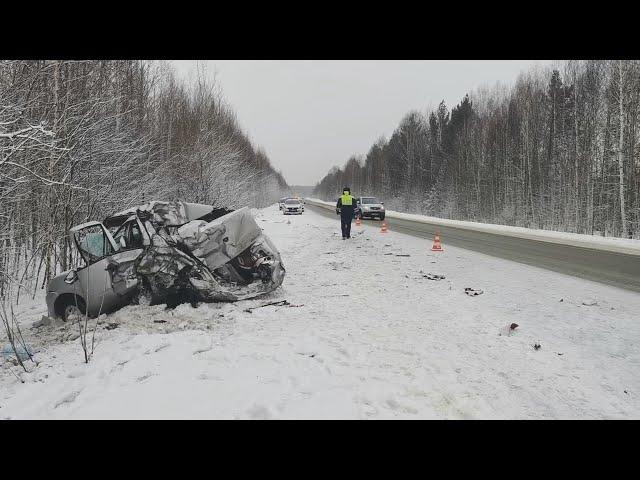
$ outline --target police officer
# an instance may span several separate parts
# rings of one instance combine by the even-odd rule
[[[350,238],[351,222],[353,218],[356,205],[356,200],[350,193],[350,187],[345,187],[343,193],[338,200],[336,208],[340,209],[342,236],[343,240]]]

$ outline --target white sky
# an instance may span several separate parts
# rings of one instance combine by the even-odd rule
[[[275,168],[281,171],[290,185],[315,185],[333,165],[342,166],[352,154],[366,154],[372,144],[383,134],[388,140],[404,115],[411,110],[426,111],[428,107],[435,107],[443,98],[450,109],[459,102],[465,94],[480,86],[489,86],[498,83],[512,84],[520,72],[536,64],[547,65],[548,61],[503,60],[447,61],[369,61],[327,60],[299,61],[235,60],[187,61],[171,61],[180,76],[188,79],[198,64],[204,65],[208,74],[216,77],[225,97],[235,110],[239,123],[255,145],[265,150]]]

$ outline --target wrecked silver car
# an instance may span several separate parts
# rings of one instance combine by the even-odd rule
[[[84,265],[53,278],[48,285],[46,298],[49,316],[67,319],[72,315],[85,314],[94,317],[132,303],[146,304],[165,303],[170,307],[185,302],[237,301],[258,296],[272,291],[282,284],[285,272],[279,252],[262,232],[247,207],[234,211],[196,203],[155,201],[110,216],[102,222],[89,222],[72,228],[70,232]]]

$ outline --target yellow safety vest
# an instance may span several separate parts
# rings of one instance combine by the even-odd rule
[[[341,204],[344,206],[350,206],[354,203],[353,202],[354,197],[349,194],[343,194],[341,197]]]

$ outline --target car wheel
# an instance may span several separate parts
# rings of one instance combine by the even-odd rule
[[[65,322],[69,321],[74,323],[80,320],[86,313],[86,308],[85,304],[83,300],[77,297],[77,303],[75,300],[71,303],[66,304],[62,312],[62,317]]]
[[[131,303],[135,305],[146,306],[151,305],[153,298],[153,294],[150,286],[145,278],[141,279],[141,284],[132,298]]]
[[[381,221],[385,219],[385,215],[384,214],[379,217]]]

